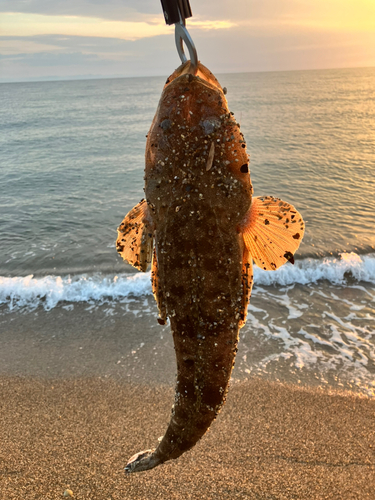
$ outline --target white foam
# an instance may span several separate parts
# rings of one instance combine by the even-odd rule
[[[78,302],[103,301],[107,299],[115,300],[133,296],[140,296],[152,294],[150,279],[150,272],[139,274],[112,276],[92,275],[78,275],[74,277],[47,276],[42,278],[36,278],[31,275],[24,277],[0,277],[0,304],[7,304],[11,310],[17,307],[36,307],[41,303],[47,311],[53,308],[60,302]]]
[[[253,297],[253,306],[249,307],[247,324],[241,332],[241,347],[247,355],[247,359],[242,361],[241,367],[244,373],[252,373],[282,375],[284,369],[289,370],[289,374],[295,382],[306,376],[307,371],[322,383],[335,380],[338,385],[356,390],[375,398],[375,387],[372,362],[375,358],[375,311],[373,307],[374,287],[349,284],[319,284],[303,287],[290,286],[269,288],[261,286]],[[265,320],[262,305],[269,311],[270,316]],[[321,286],[330,293],[319,293]],[[358,304],[365,307],[352,307]]]
[[[63,277],[59,276],[49,276],[38,278],[31,275],[24,277],[0,277],[0,304],[7,304],[10,309],[17,307],[35,307],[42,303],[46,310],[52,309],[60,302],[83,302],[126,299],[132,296],[139,297],[152,294],[150,279],[150,272],[145,273],[112,275],[80,275]],[[341,258],[307,259],[299,261],[293,266],[288,263],[276,271],[265,272],[254,265],[254,281],[257,286],[254,293],[262,291],[259,285],[286,285],[314,283],[324,279],[336,284],[344,284],[348,273],[359,282],[363,281],[375,283],[375,254],[361,256],[353,253],[342,253]],[[288,296],[284,295],[284,303],[289,309],[289,318],[296,318],[302,315],[301,309],[305,306],[294,308],[289,301]],[[360,310],[357,305],[353,310]]]
[[[276,299],[279,304],[286,307],[289,311],[288,319],[294,319],[303,316],[303,312],[300,310],[308,308],[308,304],[299,304],[295,303],[293,304],[290,298],[287,294],[283,295],[280,295],[276,296],[270,293],[268,295],[273,298]]]
[[[360,256],[353,252],[341,254],[340,258],[306,259],[298,261],[293,265],[288,263],[280,268],[276,271],[265,271],[254,265],[254,282],[257,284],[269,285],[276,284],[280,285],[303,284],[315,283],[320,280],[327,280],[335,284],[343,284],[346,280],[346,275],[350,275],[354,280],[375,283],[375,254]]]

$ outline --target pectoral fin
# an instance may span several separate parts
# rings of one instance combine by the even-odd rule
[[[142,271],[146,271],[149,263],[151,262],[153,246],[153,233],[152,224],[149,217],[146,199],[142,200],[128,213],[118,228],[118,235],[116,243],[116,248],[119,254],[131,265]]]
[[[159,324],[163,325],[166,323],[167,317],[166,307],[164,294],[163,289],[161,285],[160,280],[158,269],[158,265],[157,260],[156,251],[154,248],[152,263],[151,279],[153,294],[158,306],[159,316],[158,320]]]
[[[249,252],[245,246],[243,256],[242,279],[242,285],[243,291],[242,298],[241,319],[239,323],[239,327],[241,328],[245,325],[247,317],[247,311],[250,299],[251,292],[253,284],[253,273],[252,258]]]
[[[245,244],[252,258],[259,267],[265,270],[275,270],[288,261],[294,264],[294,254],[300,245],[304,232],[304,222],[300,213],[291,205],[277,198],[271,197],[254,197],[251,206],[240,227],[243,234]]]

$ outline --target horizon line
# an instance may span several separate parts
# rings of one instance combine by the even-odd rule
[[[0,79],[0,84],[19,83],[47,83],[66,81],[64,82],[73,81],[85,81],[98,80],[121,79],[150,78],[164,78],[167,74],[162,75],[139,75],[135,76],[115,75],[110,76],[98,75],[83,75],[62,77],[56,76],[36,77],[32,77],[20,79]],[[258,73],[273,73],[296,72],[319,71],[345,70],[352,69],[366,69],[375,68],[375,66],[349,66],[347,67],[317,68],[296,69],[274,70],[264,70],[242,71],[219,72],[218,75]]]

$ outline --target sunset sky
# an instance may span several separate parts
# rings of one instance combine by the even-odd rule
[[[0,0],[0,81],[11,81],[97,77],[167,75],[180,63],[174,44],[173,27],[166,26],[159,0]],[[199,59],[215,73],[375,66],[375,0],[190,0],[193,17],[187,20],[187,26],[196,45]]]

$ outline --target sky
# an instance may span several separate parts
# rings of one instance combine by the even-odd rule
[[[160,0],[0,0],[0,82],[83,78],[169,75],[180,63],[174,40],[174,27],[165,25]],[[375,0],[190,0],[193,17],[186,20],[187,27],[195,43],[199,59],[215,73],[362,67],[375,66]]]

